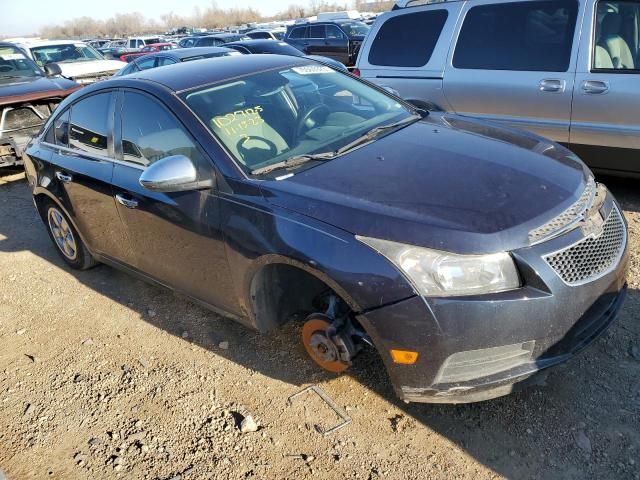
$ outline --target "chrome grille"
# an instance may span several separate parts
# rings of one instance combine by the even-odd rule
[[[577,202],[575,203],[562,213],[544,225],[529,232],[529,239],[532,244],[538,243],[559,232],[574,222],[579,220],[581,215],[587,210],[591,204],[597,190],[597,186],[593,178],[590,178],[584,191]]]
[[[577,285],[591,281],[607,273],[616,266],[625,249],[626,243],[626,230],[622,216],[619,210],[614,206],[609,216],[604,224],[602,233],[597,237],[589,237],[572,246],[544,257],[545,260],[568,285]]]

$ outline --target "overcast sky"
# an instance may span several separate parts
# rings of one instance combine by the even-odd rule
[[[140,12],[150,18],[158,18],[161,14],[173,11],[179,15],[190,15],[196,5],[204,9],[212,3],[206,0],[70,0],[0,0],[0,33],[5,37],[32,33],[37,31],[43,26],[49,24],[60,24],[73,17],[88,16],[99,19],[107,18],[116,13],[123,13]],[[295,3],[307,5],[308,0],[218,0],[217,4],[220,8],[243,7],[254,7],[266,15],[271,15],[285,9],[290,3]]]

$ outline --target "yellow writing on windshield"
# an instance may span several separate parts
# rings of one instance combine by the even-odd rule
[[[236,111],[220,116],[214,117],[212,121],[217,130],[229,136],[246,136],[245,132],[250,128],[264,123],[264,119],[261,117],[261,113],[265,110],[260,106],[254,106],[254,107]]]

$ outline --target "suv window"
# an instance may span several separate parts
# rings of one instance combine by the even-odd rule
[[[137,41],[133,39],[130,39],[129,42],[129,48],[136,48],[137,45]]]
[[[309,31],[308,38],[313,39],[321,39],[325,38],[325,26],[323,25],[313,25],[309,27]]]
[[[465,69],[566,72],[569,66],[578,8],[578,2],[574,0],[544,0],[532,2],[505,3],[472,7],[467,14],[459,36],[453,60],[453,67]]]
[[[346,38],[345,35],[340,28],[334,25],[326,25],[326,38],[329,39],[334,39],[332,40],[338,39],[342,40]]]
[[[148,57],[137,61],[136,63],[138,68],[141,70],[145,70],[147,69],[154,68],[155,62],[155,57]]]
[[[289,34],[289,38],[294,39],[302,39],[307,37],[307,27],[297,27],[292,30],[290,36]]]
[[[195,163],[199,163],[201,156],[198,149],[183,128],[171,113],[155,101],[144,95],[131,92],[125,92],[121,115],[122,129],[122,142],[123,160],[143,166],[147,166],[163,158],[173,155],[184,155],[190,158]]]
[[[593,51],[593,63],[592,68],[596,70],[608,70],[622,72],[636,71],[640,69],[640,44],[637,37],[640,27],[640,4],[634,1],[600,1],[597,5],[597,10]]]
[[[429,62],[448,16],[448,10],[441,9],[400,15],[390,19],[381,26],[372,44],[369,55],[369,64],[378,65],[402,67],[420,67],[425,65]]]
[[[100,93],[80,100],[71,107],[71,115],[69,133],[69,147],[91,154],[95,154],[106,156],[108,145],[108,131],[111,93]]]

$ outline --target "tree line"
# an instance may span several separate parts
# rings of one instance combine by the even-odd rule
[[[309,17],[322,12],[347,10],[351,7],[360,11],[377,12],[389,10],[393,5],[393,0],[356,0],[349,2],[318,0],[309,0],[307,5],[291,4],[287,9],[272,17],[265,16],[253,8],[221,8],[214,2],[207,8],[196,7],[191,15],[183,16],[170,12],[160,15],[159,20],[148,18],[140,13],[118,13],[105,20],[96,19],[86,16],[71,19],[60,25],[49,25],[40,30],[39,35],[44,38],[118,37],[134,34],[157,33],[180,27],[190,27],[212,29],[223,27],[281,20],[286,20]]]

